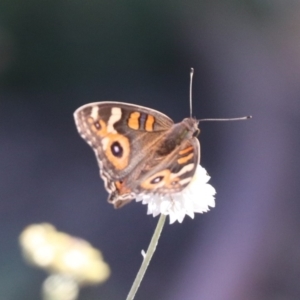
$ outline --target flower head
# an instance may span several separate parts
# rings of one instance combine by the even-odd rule
[[[93,247],[86,240],[71,236],[65,233],[57,231],[55,227],[50,224],[44,223],[42,224],[33,224],[24,229],[20,236],[20,242],[23,253],[28,262],[36,266],[46,270],[52,274],[58,274],[69,277],[82,286],[84,285],[101,283],[107,279],[110,273],[109,267],[104,261],[101,252]]]
[[[215,189],[208,183],[210,177],[204,168],[198,165],[194,177],[190,183],[182,192],[166,195],[147,194],[137,197],[136,201],[142,201],[143,204],[148,204],[148,209],[147,214],[152,214],[154,217],[160,214],[169,215],[170,219],[170,224],[174,223],[176,220],[181,223],[186,215],[188,215],[192,218],[194,218],[194,213],[201,213],[209,211],[209,207],[215,207],[215,200],[214,196],[216,193]]]

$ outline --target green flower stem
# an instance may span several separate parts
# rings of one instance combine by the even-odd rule
[[[146,254],[144,258],[141,266],[137,274],[132,286],[126,299],[127,300],[133,300],[142,280],[149,264],[152,257],[156,249],[158,241],[166,219],[166,215],[161,214],[154,233],[153,235]]]

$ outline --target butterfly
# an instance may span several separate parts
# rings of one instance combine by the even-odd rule
[[[74,112],[75,121],[79,134],[94,150],[100,170],[100,175],[104,182],[104,186],[109,194],[108,200],[115,208],[119,208],[133,200],[138,196],[145,194],[168,195],[181,192],[192,180],[200,160],[200,145],[197,137],[200,132],[198,127],[199,121],[191,117],[183,119],[180,123],[175,123],[166,115],[153,109],[128,103],[105,101],[83,105]]]

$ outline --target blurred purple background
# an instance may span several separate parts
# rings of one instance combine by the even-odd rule
[[[46,276],[44,272],[27,266],[23,261],[18,243],[18,237],[23,228],[31,223],[50,222],[60,230],[86,239],[101,250],[112,271],[110,279],[102,286],[86,288],[81,291],[80,300],[112,300],[125,299],[142,260],[140,251],[147,247],[157,220],[146,214],[146,207],[135,202],[116,211],[106,202],[107,194],[99,177],[97,164],[93,152],[78,135],[73,120],[73,111],[83,104],[95,101],[112,100],[134,103],[160,110],[178,122],[188,115],[189,68],[195,67],[193,113],[197,118],[214,117],[234,117],[252,114],[254,119],[246,122],[202,123],[200,139],[202,152],[201,163],[212,177],[211,184],[217,189],[216,208],[207,214],[197,215],[193,221],[187,216],[183,223],[165,227],[157,250],[136,299],[187,300],[203,299],[208,300],[300,300],[300,186],[299,182],[300,74],[300,2],[256,0],[231,1],[59,1],[14,0],[0,2],[0,267],[0,298],[5,300],[40,299],[40,285]]]

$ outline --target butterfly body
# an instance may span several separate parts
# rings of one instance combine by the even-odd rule
[[[167,116],[160,112],[149,108],[126,103],[106,101],[104,102],[90,103],[79,108],[75,111],[74,116],[78,131],[82,138],[94,149],[100,170],[100,175],[104,181],[105,187],[109,194],[108,201],[118,208],[134,199],[139,195],[146,194],[154,194],[163,195],[181,192],[189,183],[192,179],[200,159],[200,145],[196,137],[199,133],[198,121],[192,118],[187,118],[176,124]]]

